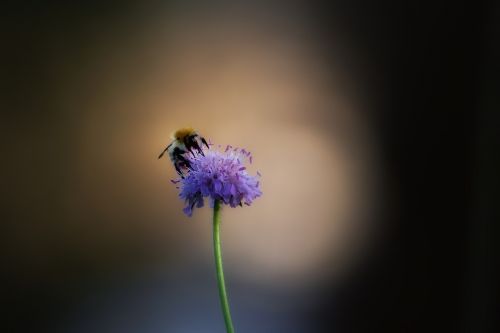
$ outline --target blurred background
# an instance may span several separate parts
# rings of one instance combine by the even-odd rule
[[[325,3],[305,1],[164,1],[86,2],[30,1],[7,4],[2,12],[1,162],[2,288],[2,332],[224,332],[217,293],[211,241],[210,209],[197,210],[192,218],[185,217],[172,180],[176,174],[167,159],[157,160],[175,128],[192,126],[216,144],[244,147],[254,154],[250,172],[261,172],[263,196],[250,207],[223,210],[222,238],[226,277],[237,332],[495,332],[498,248],[493,231],[498,215],[498,134],[498,58],[499,6],[485,3],[467,4],[339,1]]]

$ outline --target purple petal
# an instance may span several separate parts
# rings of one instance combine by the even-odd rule
[[[220,193],[222,189],[223,186],[221,181],[217,180],[214,183],[214,188],[217,193]]]

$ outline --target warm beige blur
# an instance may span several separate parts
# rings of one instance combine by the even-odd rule
[[[336,71],[334,64],[324,63],[313,42],[297,35],[273,32],[248,23],[208,16],[202,19],[179,15],[177,19],[150,23],[125,38],[115,31],[104,31],[82,47],[93,51],[82,57],[75,55],[76,63],[60,62],[55,69],[62,78],[60,103],[63,109],[71,110],[76,119],[72,162],[67,165],[72,175],[64,194],[64,234],[66,250],[106,263],[106,254],[110,248],[116,257],[122,247],[126,254],[139,248],[147,253],[139,255],[161,261],[163,256],[172,254],[182,259],[198,258],[211,262],[210,213],[208,207],[196,212],[191,219],[182,214],[183,203],[178,200],[176,188],[168,181],[176,175],[167,159],[157,160],[158,155],[169,141],[171,132],[181,126],[193,126],[215,143],[244,147],[254,153],[254,164],[250,170],[261,172],[263,196],[252,206],[241,209],[225,209],[223,215],[223,239],[226,264],[242,278],[261,283],[274,282],[296,285],[312,285],[325,276],[336,276],[353,263],[371,227],[364,222],[371,209],[372,160],[373,148],[369,144],[369,134],[362,117],[363,107],[355,93],[345,88],[349,73],[338,70],[337,81],[328,81],[324,71]]]
[[[191,125],[216,143],[245,147],[254,153],[255,168],[262,173],[263,196],[251,207],[243,209],[225,209],[223,218],[225,251],[228,262],[238,268],[242,277],[256,279],[282,278],[293,283],[340,269],[354,250],[358,249],[366,227],[360,224],[367,210],[370,180],[367,134],[359,114],[359,105],[337,89],[343,82],[326,82],[322,73],[325,66],[314,53],[313,46],[304,40],[260,34],[258,29],[226,21],[223,26],[212,23],[209,30],[201,23],[190,22],[188,18],[170,24],[170,33],[158,36],[165,47],[159,47],[150,40],[141,45],[143,49],[132,57],[116,53],[107,63],[97,63],[99,75],[92,74],[92,92],[99,95],[95,103],[86,104],[79,134],[79,145],[75,150],[79,160],[75,173],[73,197],[67,198],[76,215],[89,208],[111,224],[98,226],[115,236],[134,233],[136,229],[148,229],[156,243],[169,239],[189,245],[189,255],[211,257],[210,247],[209,209],[197,212],[192,220],[181,214],[182,203],[176,199],[176,189],[168,182],[175,174],[167,160],[156,161],[156,156],[168,142],[171,132],[180,126]],[[131,211],[143,217],[139,225],[122,224]],[[126,77],[144,66],[148,75]],[[337,266],[324,268],[323,264],[332,260]],[[129,57],[142,62],[127,64]],[[153,221],[159,220],[169,221],[163,225]],[[115,57],[125,63],[117,65]],[[99,52],[95,59],[103,61]]]

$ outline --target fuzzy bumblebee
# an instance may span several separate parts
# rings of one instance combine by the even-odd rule
[[[179,129],[173,133],[172,137],[173,141],[166,147],[158,157],[159,159],[167,152],[178,174],[182,177],[184,177],[184,173],[191,168],[191,164],[189,160],[185,155],[190,152],[194,157],[195,151],[202,155],[204,155],[202,147],[204,145],[209,148],[208,142],[191,127],[187,127]]]

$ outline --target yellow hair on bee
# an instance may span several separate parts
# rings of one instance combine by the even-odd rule
[[[187,127],[179,129],[173,133],[173,138],[182,142],[184,139],[186,137],[196,132],[195,131],[193,128],[189,127]]]

